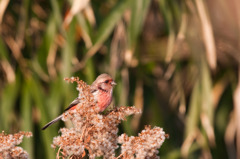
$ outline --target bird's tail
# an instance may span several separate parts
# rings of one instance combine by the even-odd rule
[[[42,129],[43,130],[44,130],[51,125],[60,120],[62,120],[60,119],[64,116],[62,115],[59,116],[45,125]]]

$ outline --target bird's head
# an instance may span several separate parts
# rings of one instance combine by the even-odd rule
[[[99,89],[103,91],[108,92],[112,91],[113,87],[117,84],[116,83],[112,78],[111,76],[105,73],[100,75],[99,75],[93,83],[92,86],[94,86]]]

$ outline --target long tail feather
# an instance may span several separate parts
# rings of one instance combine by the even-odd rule
[[[42,129],[43,130],[44,130],[51,125],[60,120],[62,120],[60,119],[64,116],[62,115],[59,116],[45,125]]]

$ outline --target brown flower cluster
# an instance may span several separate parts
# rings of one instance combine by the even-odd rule
[[[15,145],[19,145],[21,143],[24,136],[29,137],[33,136],[31,132],[22,132],[16,133],[12,135],[13,134],[8,134],[8,135],[4,133],[4,130],[1,134],[0,132],[0,159],[16,159],[20,158],[23,159],[28,159],[29,157],[27,152],[25,151],[20,147],[19,147]]]
[[[155,126],[152,130],[151,127],[152,126],[145,126],[145,129],[140,133],[139,133],[137,137],[132,136],[130,137],[125,134],[121,134],[123,135],[119,136],[118,141],[121,145],[122,143],[121,149],[121,153],[123,158],[131,158],[144,159],[146,158],[157,159],[161,157],[157,156],[158,152],[157,148],[158,149],[159,149],[163,143],[165,139],[165,133],[162,128],[156,127]]]
[[[149,127],[141,133],[139,135],[141,136],[133,138],[127,137],[125,134],[118,137],[118,126],[125,117],[130,115],[135,114],[141,113],[141,111],[134,107],[118,107],[104,115],[98,113],[99,111],[97,106],[96,101],[90,91],[90,87],[85,82],[81,81],[77,78],[65,79],[70,82],[77,82],[78,86],[77,89],[79,92],[79,98],[81,98],[81,102],[76,109],[65,112],[63,116],[63,121],[71,120],[73,124],[72,128],[60,128],[61,135],[54,138],[52,146],[54,148],[59,147],[58,155],[57,158],[66,158],[70,156],[73,158],[81,158],[86,157],[86,154],[88,154],[89,158],[94,158],[102,156],[104,158],[115,158],[115,150],[119,148],[118,143],[122,143],[122,155],[118,156],[123,158],[127,156],[134,155],[143,156],[143,152],[139,154],[135,152],[131,153],[125,149],[128,148],[135,149],[134,147],[138,144],[146,144],[155,143],[151,145],[138,146],[140,149],[148,154],[144,156],[153,156],[157,154],[157,148],[159,148],[164,141],[164,131],[160,128],[155,128],[151,130]],[[130,138],[133,139],[131,143]]]

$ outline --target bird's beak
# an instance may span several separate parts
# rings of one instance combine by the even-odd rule
[[[114,81],[112,81],[111,84],[112,85],[114,86],[118,84]]]

